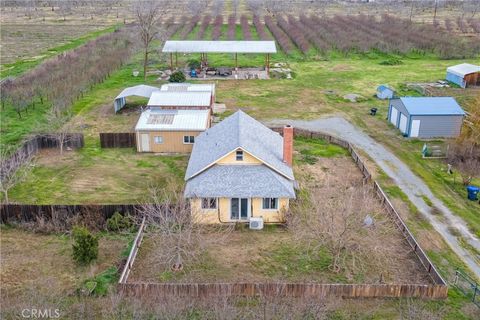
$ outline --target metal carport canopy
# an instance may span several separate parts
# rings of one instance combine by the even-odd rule
[[[276,53],[277,51],[274,41],[174,41],[170,40],[165,42],[162,52],[169,53],[174,53],[178,52],[183,53]]]

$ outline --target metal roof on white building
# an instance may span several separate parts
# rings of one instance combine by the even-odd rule
[[[210,110],[168,110],[155,108],[151,108],[143,111],[136,125],[135,130],[140,131],[205,131],[208,127]]]
[[[447,68],[447,72],[454,74],[463,78],[465,75],[473,73],[480,72],[480,66],[475,65],[466,63],[463,63],[458,65],[452,66]]]
[[[148,106],[170,107],[209,107],[211,104],[211,98],[212,94],[209,92],[188,92],[166,91],[158,91],[153,93],[148,102]]]
[[[215,92],[215,84],[205,83],[200,84],[184,83],[169,83],[162,85],[160,89],[162,91],[183,92],[211,92],[214,96]]]
[[[154,91],[159,91],[159,88],[147,85],[136,85],[138,86],[129,87],[124,89],[115,99],[124,98],[124,97],[133,96],[139,96],[149,98]]]
[[[171,53],[177,52],[186,53],[276,53],[277,51],[274,41],[170,41],[165,42],[162,52]]]
[[[118,112],[126,103],[126,98],[130,96],[138,96],[148,98],[150,98],[152,92],[161,90],[159,88],[147,85],[139,85],[135,86],[126,88],[115,98],[114,103],[114,108],[115,112]]]

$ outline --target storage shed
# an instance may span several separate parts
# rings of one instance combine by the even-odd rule
[[[150,98],[153,92],[161,90],[159,88],[151,86],[145,85],[139,85],[135,86],[126,88],[115,98],[114,103],[114,109],[116,114],[126,103],[126,98],[130,96],[137,96],[141,97]]]
[[[187,153],[191,152],[196,136],[210,127],[211,123],[211,114],[210,110],[167,110],[156,108],[151,108],[143,111],[136,125],[135,130],[137,142],[137,152],[144,152],[167,153]]]
[[[447,80],[458,85],[463,88],[466,88],[470,86],[480,86],[480,66],[475,65],[466,63],[453,66],[447,68],[447,72],[446,79]]]
[[[430,138],[446,138],[455,137],[460,134],[462,124],[465,113],[453,97],[404,97],[403,98],[390,100],[388,115],[388,120],[396,127],[407,137]]]
[[[386,85],[381,85],[377,87],[377,92],[376,94],[378,98],[383,100],[386,99],[392,99],[394,95],[394,90],[389,87]]]

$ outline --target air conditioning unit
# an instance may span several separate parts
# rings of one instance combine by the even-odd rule
[[[251,217],[249,221],[249,228],[253,230],[262,230],[264,225],[263,218],[261,217]]]

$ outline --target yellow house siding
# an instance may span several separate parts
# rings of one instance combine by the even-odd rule
[[[201,223],[209,223],[209,224],[234,222],[237,220],[230,220],[230,198],[217,198],[217,209],[201,209],[201,198],[195,198],[190,200],[192,214],[196,222]],[[288,210],[289,204],[289,198],[279,198],[279,210],[262,210],[262,204],[263,198],[251,198],[251,217],[263,217],[264,221],[268,223],[281,223],[285,222],[285,218],[282,209]]]
[[[279,198],[278,203],[278,209],[268,210],[263,209],[263,198],[254,198],[250,201],[252,201],[252,217],[263,217],[264,222],[285,222],[285,217],[283,211],[287,210],[289,206],[289,198]]]
[[[157,153],[191,153],[194,144],[188,144],[184,143],[183,138],[185,136],[197,136],[202,132],[198,131],[152,131],[148,132],[142,131],[136,131],[137,139],[137,151],[141,152],[141,143],[140,134],[148,133],[149,135],[150,152]],[[154,141],[154,136],[161,136],[163,139],[163,143],[157,145]]]
[[[230,165],[245,165],[258,164],[262,164],[262,162],[257,159],[247,152],[243,150],[243,161],[237,161],[236,158],[236,150],[232,151],[234,152],[231,152],[216,162],[217,164]]]

